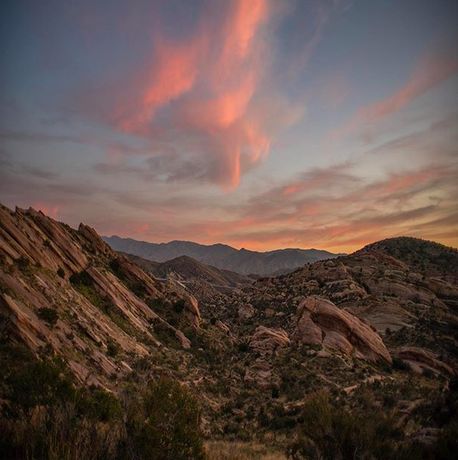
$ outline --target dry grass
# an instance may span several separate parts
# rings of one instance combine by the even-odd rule
[[[240,442],[213,441],[206,443],[206,447],[209,460],[278,460],[286,460],[286,456],[280,451],[276,451],[273,449],[264,445],[254,443]]]

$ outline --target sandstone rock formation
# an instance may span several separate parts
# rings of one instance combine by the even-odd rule
[[[393,355],[405,362],[415,372],[421,374],[426,370],[445,375],[454,375],[455,373],[452,367],[440,360],[437,355],[430,351],[418,347],[406,346],[393,351]]]
[[[284,329],[278,328],[269,328],[262,326],[258,326],[253,334],[250,339],[249,343],[251,348],[261,354],[270,354],[274,353],[277,349],[290,345],[290,340],[287,333]]]
[[[303,300],[299,306],[297,314],[297,324],[294,336],[296,341],[306,344],[322,345],[327,348],[337,350],[345,354],[372,361],[383,360],[391,364],[391,357],[380,336],[369,326],[353,315],[336,307],[332,302],[316,296],[312,296]]]
[[[162,304],[167,306],[171,298],[184,304],[183,319],[198,328],[200,316],[198,303],[194,297],[168,288],[145,273],[136,265],[125,258],[116,254],[97,234],[93,229],[83,224],[76,230],[47,217],[41,211],[17,209],[13,212],[0,205],[0,314],[12,335],[29,346],[35,352],[47,347],[68,360],[69,366],[81,381],[109,386],[111,381],[128,373],[130,368],[129,361],[150,354],[150,347],[163,347],[151,324],[161,325],[161,329],[176,339],[183,348],[190,348],[191,342],[183,333],[167,322],[167,309],[161,311],[162,318],[150,305]],[[118,350],[119,358],[107,352],[108,348]]]

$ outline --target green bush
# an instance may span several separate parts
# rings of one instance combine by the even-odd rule
[[[127,428],[130,444],[128,450],[136,452],[136,458],[171,460],[204,459],[205,455],[200,428],[200,410],[197,402],[187,389],[182,388],[180,384],[172,380],[163,378],[156,382],[150,384],[143,397],[143,406],[140,411],[134,406],[129,412]]]
[[[396,442],[400,434],[395,428],[394,421],[373,407],[370,411],[370,417],[365,410],[364,413],[352,412],[331,404],[327,393],[320,392],[306,401],[303,412],[303,422],[300,427],[296,441],[291,444],[288,453],[292,459],[317,459],[329,460],[340,459],[344,460],[365,459],[383,459],[396,458],[395,453]]]
[[[12,348],[0,344],[0,365],[4,366],[5,371],[0,377],[0,458],[15,460],[23,459],[38,460],[74,460],[78,459],[93,460],[142,460],[152,459],[165,460],[204,459],[205,455],[200,427],[200,409],[194,397],[176,382],[164,379],[149,385],[145,390],[135,387],[131,393],[123,395],[122,402],[113,394],[100,388],[79,388],[75,386],[62,361],[56,359],[39,361],[23,348]]]
[[[115,342],[113,340],[109,340],[107,344],[107,352],[108,356],[113,357],[117,356],[119,352],[119,345]]]
[[[92,279],[88,272],[87,271],[83,271],[81,272],[72,274],[69,279],[72,284],[77,287],[86,286],[88,287],[93,285]]]
[[[55,309],[51,308],[43,307],[38,310],[38,317],[47,323],[51,326],[53,326],[56,324],[59,317],[58,313]]]
[[[403,360],[397,357],[394,357],[392,361],[392,365],[393,369],[404,371],[409,371],[410,369],[409,365]]]
[[[32,274],[32,266],[30,261],[27,257],[23,256],[20,256],[15,262],[18,268],[24,275],[28,275]]]

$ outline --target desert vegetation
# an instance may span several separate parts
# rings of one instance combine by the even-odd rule
[[[205,453],[200,426],[200,408],[194,396],[177,382],[164,378],[149,382],[143,386],[129,387],[116,396],[111,392],[100,388],[76,386],[64,363],[58,358],[49,358],[36,359],[22,346],[1,346],[1,365],[6,371],[2,373],[0,384],[1,413],[0,422],[0,458],[11,459],[49,460],[154,459],[172,460],[205,459]]]

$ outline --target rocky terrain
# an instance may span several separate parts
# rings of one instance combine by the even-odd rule
[[[221,269],[239,273],[245,275],[269,275],[285,273],[311,262],[337,257],[338,255],[323,250],[311,249],[296,249],[292,248],[263,252],[247,250],[243,248],[239,250],[225,244],[204,245],[186,241],[175,241],[159,244],[139,241],[128,238],[121,238],[117,236],[104,237],[104,239],[113,249],[141,257],[145,259],[157,262],[163,262],[183,256],[187,256],[205,264]]]
[[[155,278],[164,279],[172,277],[184,283],[196,282],[200,282],[216,289],[225,291],[245,285],[251,284],[255,278],[242,275],[228,270],[220,269],[201,263],[190,257],[186,256],[182,256],[160,263],[141,258],[141,257],[125,253],[121,253],[141,267],[146,272],[152,274]]]
[[[458,365],[458,292],[457,283],[458,251],[421,240],[398,238],[370,245],[353,254],[307,264],[292,273],[245,282],[246,278],[200,265],[186,258],[166,263],[163,273],[158,267],[114,252],[91,228],[82,224],[75,230],[32,209],[12,211],[2,206],[0,210],[0,317],[2,342],[23,344],[40,360],[56,355],[63,360],[78,385],[102,387],[117,396],[166,375],[195,393],[202,408],[201,428],[209,440],[242,441],[272,445],[294,458],[320,458],[320,441],[306,424],[316,416],[316,400],[329,409],[329,417],[382,430],[368,423],[376,419],[394,431],[388,445],[395,449],[413,446],[433,456],[444,436],[452,439],[456,407],[456,380]],[[229,283],[231,290],[212,289],[210,284]],[[159,275],[181,272],[179,279]],[[353,414],[349,420],[333,410]],[[392,458],[403,458],[397,450]]]

